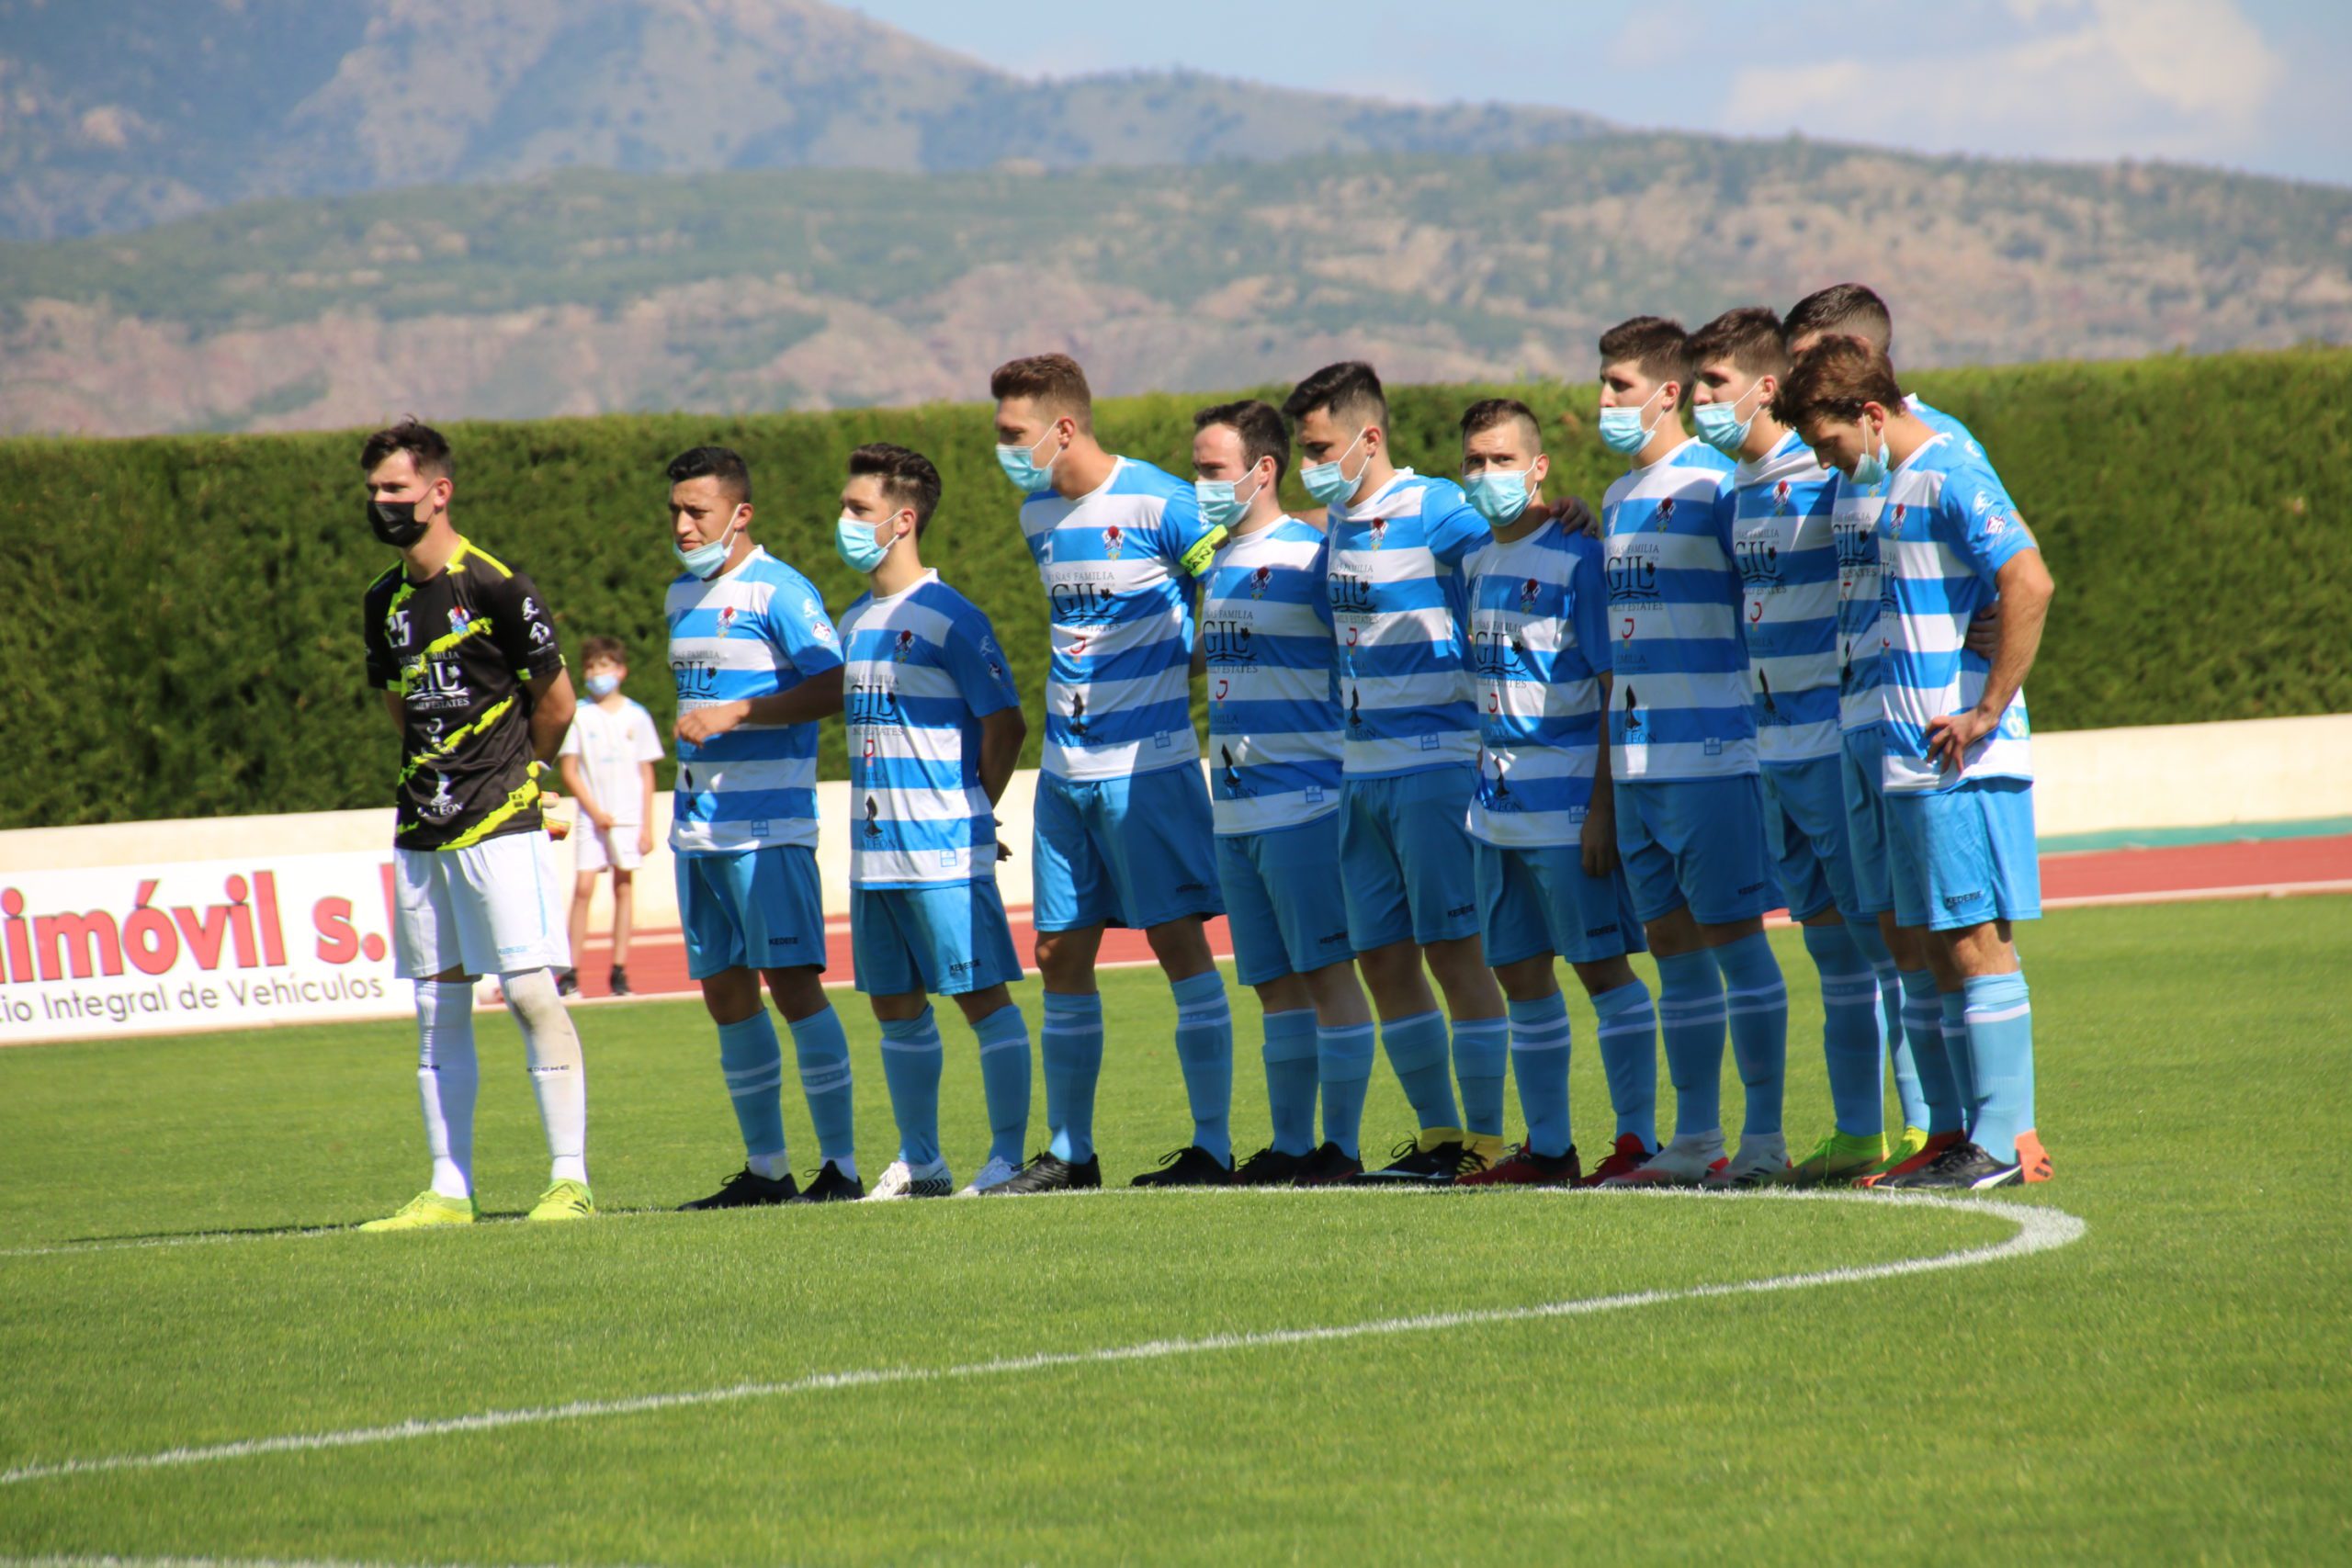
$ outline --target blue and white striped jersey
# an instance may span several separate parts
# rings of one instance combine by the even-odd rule
[[[1343,762],[1331,617],[1325,583],[1329,546],[1321,530],[1286,516],[1257,532],[1229,537],[1204,573],[1200,628],[1207,683],[1211,789],[1216,833],[1224,836],[1254,833],[1309,821],[1337,809]]]
[[[912,587],[886,598],[863,595],[842,615],[840,628],[845,660],[844,699],[852,778],[852,886],[869,889],[905,888],[994,879],[996,841],[991,807],[979,776],[981,718],[1019,705],[1019,695],[986,615],[933,571]]]
[[[1963,772],[1940,770],[1928,756],[1925,732],[1933,717],[1963,713],[1980,701],[1990,668],[1988,660],[1962,647],[1970,619],[1996,597],[1996,573],[2010,558],[2037,546],[1998,478],[1981,457],[1971,457],[1953,437],[1939,434],[1894,470],[1887,483],[1878,534],[1884,596],[1880,621],[1883,694],[1886,710],[1883,784],[1889,792],[1933,791],[1982,776],[2031,779],[2028,716],[2022,690],[2012,699],[1996,728],[1968,750]]]
[[[817,590],[801,573],[756,547],[741,565],[708,581],[683,574],[671,584],[664,603],[679,713],[715,704],[770,695],[842,663],[835,630]],[[745,724],[697,745],[679,740],[671,845],[678,854],[736,852],[774,844],[814,847],[818,839],[815,795],[818,726],[813,722],[777,726]]]
[[[1740,463],[1718,504],[1730,510],[1734,550],[1743,587],[1742,624],[1755,697],[1758,757],[1764,763],[1804,761],[1838,756],[1841,745],[1838,643],[1838,572],[1830,511],[1829,475],[1810,447],[1792,430],[1763,458]]]
[[[1465,604],[1460,565],[1470,553],[1491,540],[1490,530],[1453,482],[1402,469],[1363,502],[1330,508],[1329,593],[1338,649],[1347,775],[1356,777],[1389,776],[1475,761],[1478,743],[1461,629]]]
[[[1548,521],[1524,538],[1507,543],[1491,540],[1465,561],[1473,677],[1483,746],[1466,826],[1474,837],[1498,847],[1525,848],[1576,844],[1589,806],[1603,730],[1601,678],[1610,670],[1609,608],[1601,545],[1582,533]]]
[[[1715,503],[1729,481],[1732,460],[1693,437],[1654,464],[1631,470],[1611,484],[1602,500],[1614,678],[1609,715],[1613,775],[1621,781],[1677,780],[1757,773],[1754,714],[1739,619],[1743,598],[1724,513]]]
[[[1073,502],[1048,489],[1027,496],[1020,511],[1021,526],[1048,594],[1054,654],[1047,686],[1044,772],[1070,779],[1116,778],[1197,761],[1198,747],[1188,707],[1193,625],[1190,579],[1203,570],[1223,535],[1202,519],[1192,485],[1146,463],[1122,457],[1102,486]]]
[[[1883,485],[1863,489],[1833,469],[1829,470],[1832,524],[1839,570],[1838,656],[1841,729],[1848,731],[1869,729],[1883,722],[1883,704],[1879,686],[1878,662],[1880,641],[1877,626],[1882,599],[1877,530],[1884,492]],[[1962,423],[1911,396],[1906,399],[1910,411],[1937,432],[1951,436],[1970,457],[1982,461],[1984,453]]]

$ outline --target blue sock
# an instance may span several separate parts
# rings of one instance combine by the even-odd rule
[[[1316,1014],[1311,1008],[1264,1013],[1262,1059],[1266,1076],[1272,1129],[1270,1146],[1279,1153],[1303,1156],[1314,1150],[1318,1066],[1318,1043]]]
[[[846,1175],[854,1175],[854,1122],[852,1066],[843,1027],[835,1010],[830,1007],[789,1025],[794,1040],[798,1075],[823,1159],[836,1163]]]
[[[1657,1005],[1666,1062],[1677,1096],[1675,1128],[1677,1137],[1709,1133],[1721,1129],[1720,1080],[1726,1021],[1722,976],[1713,950],[1702,950],[1657,960],[1661,978]]]
[[[1712,950],[1724,976],[1731,1045],[1747,1092],[1743,1136],[1776,1134],[1781,1131],[1786,1054],[1787,995],[1780,968],[1764,934],[1760,931]]]
[[[1923,969],[1899,972],[1904,994],[1904,1031],[1918,1077],[1927,1119],[1915,1123],[1934,1134],[1962,1130],[1967,1111],[1952,1080],[1950,1056],[1944,1043],[1940,1021],[1940,1000],[1932,973]]]
[[[1452,1053],[1454,1074],[1459,1085],[1464,1130],[1475,1134],[1499,1137],[1503,1130],[1505,1078],[1512,1032],[1508,1018],[1455,1021],[1452,1032]]]
[[[899,1157],[913,1168],[933,1165],[939,1160],[938,1100],[944,1050],[933,1010],[928,1005],[915,1020],[881,1021],[880,1053],[886,1083],[900,1139]]]
[[[1819,972],[1825,1016],[1824,1047],[1836,1130],[1849,1136],[1872,1136],[1883,1134],[1883,1088],[1879,985],[1848,924],[1802,927],[1803,940]]]
[[[1895,1087],[1902,1120],[1900,1126],[1926,1128],[1928,1111],[1916,1062],[1906,1038],[1903,1016],[1905,998],[1898,969],[1873,917],[1849,922],[1849,931],[1873,973],[1880,992],[1881,1029],[1888,1067]]]
[[[1939,992],[1940,1032],[1962,1118],[1962,1125],[1973,1140],[1978,1100],[1972,1054],[1964,1019],[1965,991]]]
[[[775,1168],[782,1168],[786,1146],[780,1100],[782,1064],[780,1043],[771,1018],[763,1008],[748,1019],[718,1026],[722,1070],[749,1159],[773,1162]]]
[[[1103,1055],[1102,1010],[1099,994],[1070,995],[1046,992],[1040,1046],[1052,1154],[1066,1161],[1080,1165],[1093,1157],[1092,1122],[1095,1093]]]
[[[1023,1163],[1032,1090],[1030,1040],[1025,1017],[1017,1005],[1010,1003],[974,1023],[986,1106],[991,1131],[989,1156],[1017,1167]]]
[[[1194,1126],[1193,1142],[1226,1165],[1231,1165],[1230,1111],[1233,1062],[1231,1013],[1222,974],[1214,968],[1203,974],[1170,983],[1178,1012],[1174,1043],[1183,1077]]]
[[[2000,1162],[2012,1163],[2018,1159],[2017,1135],[2035,1128],[2032,1025],[2029,989],[2022,971],[2004,976],[1970,978],[1964,982],[1964,1026],[1972,1055],[1978,1106],[1972,1131],[1972,1140]]]
[[[1637,1134],[1645,1149],[1657,1149],[1656,1101],[1657,1077],[1657,1017],[1648,988],[1638,979],[1592,998],[1598,1017],[1598,1043],[1616,1117],[1616,1135]]]
[[[1527,1125],[1527,1145],[1532,1153],[1555,1158],[1566,1154],[1572,1144],[1568,1076],[1570,1046],[1570,1022],[1565,998],[1556,991],[1540,1000],[1509,1002],[1509,1054]],[[1457,1055],[1460,1031],[1456,1030]]]
[[[1383,1046],[1414,1111],[1419,1128],[1461,1127],[1450,1067],[1446,1020],[1440,1011],[1431,1011],[1382,1023],[1381,1035]]]
[[[1317,1030],[1317,1077],[1322,1106],[1323,1138],[1351,1158],[1360,1158],[1360,1124],[1374,1056],[1374,1027],[1369,1023]]]

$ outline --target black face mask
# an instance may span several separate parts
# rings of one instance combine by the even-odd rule
[[[376,536],[384,543],[394,547],[405,549],[424,536],[429,525],[416,519],[417,502],[410,501],[370,500],[367,504],[368,517]]]

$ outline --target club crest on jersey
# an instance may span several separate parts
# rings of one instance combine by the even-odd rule
[[[896,634],[891,657],[894,662],[904,663],[913,649],[915,642],[914,633],[910,629],[902,629]]]
[[[1892,509],[1889,529],[1890,533],[1899,537],[1902,533],[1906,515],[1907,508],[1906,503],[1895,503]]]
[[[1120,526],[1114,524],[1106,526],[1101,531],[1105,558],[1118,560],[1124,548],[1125,536]]]
[[[462,633],[466,631],[473,618],[472,614],[464,605],[457,605],[450,610],[448,619],[450,629],[454,632]]]
[[[1374,517],[1368,522],[1368,528],[1371,539],[1371,547],[1376,551],[1384,547],[1388,525],[1386,518]]]
[[[1537,579],[1531,577],[1523,581],[1519,590],[1519,604],[1521,614],[1532,614],[1541,592],[1541,584]]]
[[[1791,486],[1789,480],[1781,479],[1776,483],[1773,501],[1773,516],[1788,516],[1791,510],[1790,504]]]
[[[718,613],[718,623],[719,634],[723,637],[729,634],[739,612],[735,606],[729,605],[721,608]]]
[[[1250,579],[1250,597],[1261,600],[1271,584],[1272,574],[1270,566],[1261,565],[1254,569]]]
[[[1658,503],[1654,521],[1653,526],[1656,531],[1666,531],[1670,525],[1676,504],[1675,499],[1669,496],[1662,499]]]

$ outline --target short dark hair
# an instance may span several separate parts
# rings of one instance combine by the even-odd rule
[[[1781,321],[1783,343],[1812,333],[1859,337],[1885,354],[1891,354],[1892,330],[1891,314],[1882,297],[1863,284],[1848,282],[1826,288],[1798,301]]]
[[[1069,355],[1051,353],[1013,359],[999,367],[990,377],[990,397],[1000,401],[1018,396],[1031,399],[1054,417],[1070,416],[1080,430],[1091,431],[1091,391],[1082,367]]]
[[[752,487],[748,466],[740,454],[726,446],[707,446],[693,447],[674,457],[667,467],[666,475],[673,484],[706,477],[716,479],[721,490],[739,504],[752,502]]]
[[[593,636],[584,639],[581,650],[581,664],[583,669],[590,664],[604,659],[625,666],[627,662],[625,648],[620,639],[608,636]]]
[[[1771,405],[1774,419],[1792,428],[1804,421],[1819,417],[1860,419],[1866,402],[1876,402],[1892,412],[1904,407],[1905,396],[1885,351],[1859,338],[1841,334],[1830,336],[1798,359],[1780,387]]]
[[[370,471],[396,452],[408,452],[418,473],[429,479],[453,477],[454,466],[450,445],[439,432],[409,414],[394,424],[371,434],[365,441],[358,463],[364,472]]]
[[[1387,410],[1384,388],[1373,366],[1362,361],[1345,361],[1325,366],[1299,382],[1285,401],[1281,412],[1295,424],[1317,410],[1328,411],[1338,423],[1356,422],[1386,430]]]
[[[1281,414],[1272,406],[1261,400],[1242,400],[1205,407],[1196,411],[1193,420],[1196,433],[1214,424],[1231,427],[1240,439],[1246,463],[1252,467],[1267,457],[1273,457],[1277,483],[1287,470],[1290,448],[1288,429]]]
[[[1523,423],[1534,439],[1531,456],[1543,450],[1541,424],[1531,409],[1518,399],[1494,398],[1474,403],[1464,413],[1461,420],[1461,434],[1465,442],[1471,436],[1512,421]]]
[[[1675,381],[1679,387],[1679,403],[1689,404],[1692,367],[1689,334],[1679,321],[1655,316],[1636,316],[1618,324],[1600,334],[1598,346],[1602,366],[1631,361],[1645,374],[1658,381]]]
[[[1751,377],[1786,376],[1791,365],[1779,316],[1766,307],[1742,307],[1724,312],[1691,334],[1687,347],[1694,371],[1715,360],[1728,360],[1736,368]]]
[[[879,442],[862,445],[848,456],[848,472],[852,477],[876,476],[884,497],[893,504],[911,506],[916,516],[916,536],[920,538],[942,495],[942,479],[933,463],[923,455],[899,445]]]

